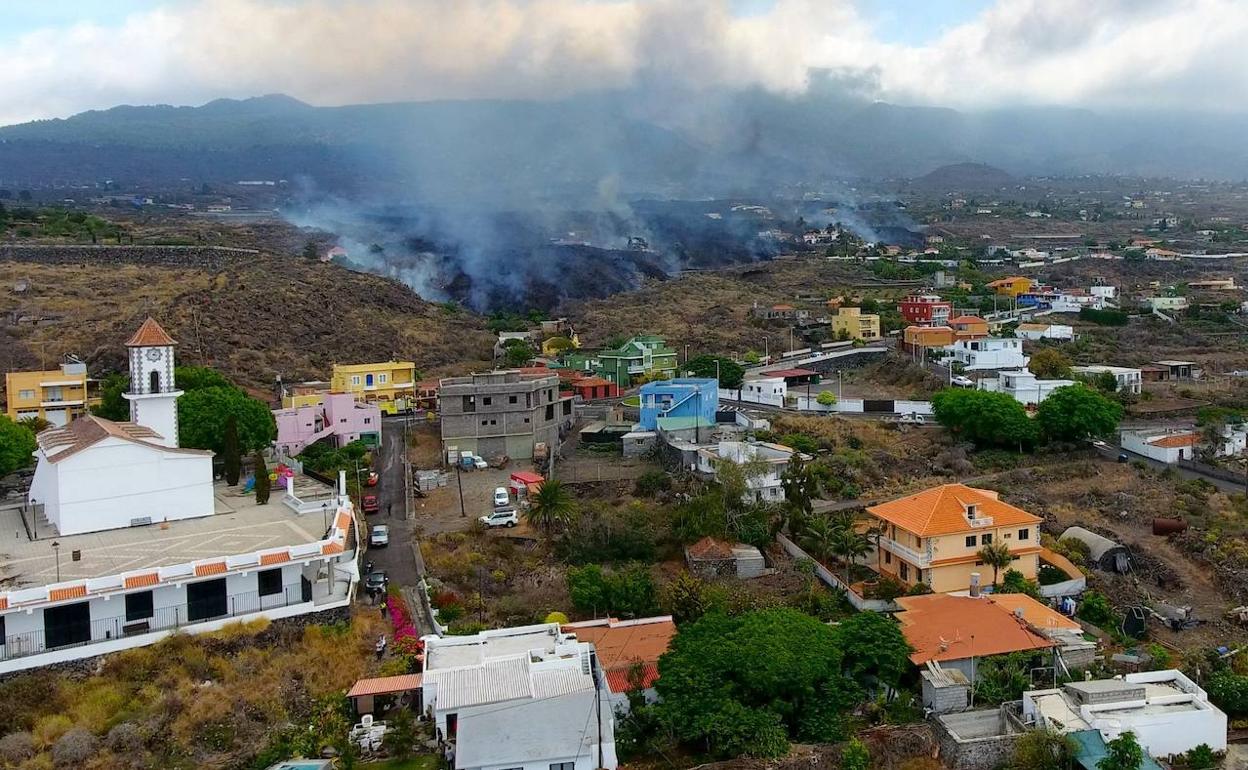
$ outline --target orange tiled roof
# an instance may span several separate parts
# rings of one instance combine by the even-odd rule
[[[1163,448],[1177,448],[1194,446],[1197,442],[1197,438],[1196,434],[1184,434],[1168,436],[1147,442],[1153,446]]]
[[[689,557],[696,559],[728,559],[733,558],[731,546],[708,535],[687,548],[686,552]]]
[[[1042,629],[1064,629],[1082,632],[1081,626],[1071,618],[1067,617],[1025,594],[992,594],[986,599],[1012,613],[1021,610],[1022,616],[1033,628]]]
[[[322,555],[332,555],[344,552],[344,548],[343,545],[336,543],[327,543],[322,546]]]
[[[910,659],[915,665],[922,665],[930,660],[945,661],[1054,647],[1055,643],[1034,630],[1003,606],[984,599],[940,594],[900,598],[895,601],[904,610],[897,615],[903,634],[913,650]]]
[[[676,627],[670,616],[620,623],[614,620],[565,625],[564,630],[575,634],[578,640],[594,644],[598,658],[606,670],[621,667],[627,669],[636,661],[644,663],[657,663],[659,657],[667,651],[671,640],[676,632]]]
[[[615,693],[624,693],[632,689],[632,683],[630,677],[632,670],[631,665],[606,670],[606,677],[609,689]],[[640,684],[642,689],[647,689],[652,687],[659,677],[657,663],[643,663],[641,669],[641,679]]]
[[[195,576],[201,576],[223,574],[228,570],[225,561],[220,561],[204,564],[196,565],[195,570]]]
[[[85,584],[81,584],[62,588],[51,589],[49,592],[49,602],[61,601],[69,599],[85,597],[87,593],[87,589]]]
[[[151,586],[155,585],[159,583],[159,573],[154,572],[139,575],[129,576],[124,579],[124,588],[127,589]]]
[[[149,427],[130,422],[117,422],[88,414],[73,420],[63,427],[50,428],[40,432],[37,437],[38,444],[51,462],[59,462],[109,437],[116,438],[174,453],[187,454],[212,455],[211,451],[168,447],[155,443],[163,437]]]
[[[0,598],[0,610],[7,609],[9,605],[8,598],[9,597],[5,596]]]
[[[1042,521],[1039,517],[999,500],[996,493],[959,484],[945,484],[919,493],[867,508],[869,513],[917,535],[924,537],[974,531],[965,517],[965,504],[977,505],[978,515],[993,518],[993,526],[1031,525]]]
[[[125,343],[127,347],[143,347],[168,346],[177,344],[153,318],[148,317],[130,339]]]
[[[986,320],[977,316],[968,315],[952,318],[947,322],[950,324],[969,324],[973,323],[980,324],[987,324]]]
[[[263,566],[291,561],[289,551],[281,551],[261,555],[260,560],[260,565]]]
[[[400,693],[420,689],[422,685],[423,674],[405,674],[395,676],[365,679],[358,680],[347,694],[349,698],[372,695]]]

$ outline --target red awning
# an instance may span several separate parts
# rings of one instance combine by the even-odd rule
[[[409,674],[396,676],[365,679],[358,680],[347,694],[348,698],[405,692],[420,689],[422,685],[422,674]]]

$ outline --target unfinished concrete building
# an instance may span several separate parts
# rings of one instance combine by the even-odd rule
[[[544,444],[552,450],[557,447],[563,431],[570,428],[574,419],[572,397],[560,394],[558,375],[514,370],[503,370],[442,379],[440,385],[441,434],[444,446],[472,452],[489,460],[504,457],[526,459],[534,457],[534,445]]]

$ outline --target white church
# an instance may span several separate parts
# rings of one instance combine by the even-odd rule
[[[207,516],[214,514],[212,451],[179,448],[176,401],[181,394],[174,381],[174,340],[150,317],[127,342],[130,372],[130,392],[123,395],[130,403],[130,422],[116,422],[91,415],[81,416],[65,426],[45,430],[38,434],[37,466],[29,492],[29,503],[42,506],[46,518],[62,536]]]

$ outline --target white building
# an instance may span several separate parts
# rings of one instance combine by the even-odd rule
[[[1015,338],[989,338],[959,340],[949,347],[950,355],[946,363],[951,361],[961,363],[967,371],[999,369],[1024,369],[1030,361],[1029,357],[1023,354],[1021,339]]]
[[[1157,757],[1168,757],[1186,752],[1204,743],[1218,753],[1227,749],[1227,715],[1211,703],[1206,692],[1177,669],[1128,674],[1121,678],[1071,682],[1061,688],[1023,692],[1022,715],[1025,723],[1066,733],[1095,728],[1107,742],[1131,731],[1148,754]]]
[[[1000,371],[996,380],[982,379],[977,382],[980,390],[1005,393],[1024,405],[1037,405],[1059,388],[1075,385],[1075,381],[1062,379],[1038,379],[1036,375],[1026,370],[1016,370],[1012,371]]]
[[[795,450],[789,447],[775,443],[748,441],[721,441],[716,446],[699,448],[697,452],[696,471],[708,477],[716,477],[721,464],[726,462],[741,465],[754,462],[759,468],[759,472],[746,478],[748,488],[747,501],[752,496],[754,502],[783,502],[786,496],[780,479]]]
[[[1200,437],[1197,433],[1190,431],[1123,431],[1121,435],[1121,445],[1123,449],[1162,462],[1170,464],[1176,463],[1180,460],[1193,460]]]
[[[771,377],[761,376],[745,379],[739,391],[737,400],[744,402],[765,404],[774,406],[783,407],[787,396],[787,385],[784,377]]]
[[[239,487],[213,484],[211,453],[176,448],[176,390],[172,387],[173,343],[150,318],[130,342],[132,422],[114,422],[89,415],[39,434],[38,462],[27,507],[0,512],[0,547],[13,586],[0,589],[0,674],[151,644],[177,631],[212,631],[233,620],[288,617],[347,606],[358,578],[353,549],[354,514],[341,476],[337,490],[300,476],[289,479],[281,503],[260,505]]]
[[[426,649],[422,686],[423,702],[432,713],[438,737],[455,770],[614,770],[617,766],[614,743],[614,715],[605,679],[596,660],[593,646],[563,632],[557,623],[483,631],[473,636],[425,636]]]
[[[1189,307],[1189,303],[1186,297],[1177,297],[1160,296],[1145,298],[1142,302],[1144,306],[1151,310],[1169,310],[1171,311],[1184,310]]]
[[[1034,341],[1043,339],[1058,340],[1072,340],[1076,337],[1072,326],[1059,324],[1033,323],[1019,323],[1015,333],[1018,338]]]
[[[1058,313],[1078,313],[1082,308],[1101,309],[1105,306],[1104,298],[1096,295],[1070,292],[1061,292],[1054,295],[1049,301],[1051,311]]]
[[[30,504],[37,507],[61,536],[213,515],[214,511],[212,452],[178,448],[176,401],[181,394],[173,385],[174,342],[150,317],[128,342],[131,386],[125,396],[130,402],[132,422],[115,422],[88,414],[64,427],[46,430],[38,434],[37,465],[28,496]]]
[[[1118,392],[1137,394],[1142,392],[1142,372],[1138,368],[1103,365],[1080,365],[1071,367],[1073,373],[1088,377],[1092,377],[1106,373],[1110,373],[1115,377]]]
[[[1095,285],[1088,288],[1089,293],[1104,300],[1112,300],[1116,298],[1118,289],[1114,286],[1104,285]]]

